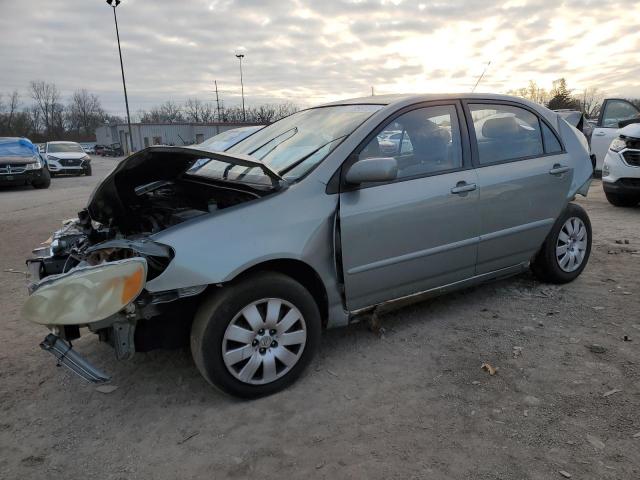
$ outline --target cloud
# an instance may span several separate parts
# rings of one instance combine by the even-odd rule
[[[378,94],[414,91],[469,91],[489,60],[493,61],[478,90],[502,92],[523,86],[531,79],[548,88],[554,79],[564,75],[572,88],[580,89],[595,86],[610,94],[640,97],[637,69],[629,60],[635,58],[640,41],[637,19],[640,15],[639,1],[546,0],[466,1],[352,0],[192,0],[183,2],[124,0],[117,10],[131,112],[169,100],[181,102],[190,97],[214,101],[213,82],[216,78],[226,106],[240,103],[239,64],[233,53],[241,46],[245,48],[244,71],[246,103],[291,101],[303,105],[368,94],[372,85]],[[85,88],[100,95],[107,110],[121,115],[124,109],[112,11],[104,2],[32,0],[23,3],[0,0],[2,33],[0,93],[18,89],[27,101],[29,80],[41,79],[55,83],[66,97],[76,89]]]

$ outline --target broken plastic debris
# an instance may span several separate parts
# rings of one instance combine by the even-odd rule
[[[498,369],[493,367],[493,366],[488,363],[483,363],[481,367],[481,369],[485,370],[486,371],[492,376],[496,374],[498,370]]]
[[[621,392],[623,390],[617,389],[613,389],[603,394],[603,397],[607,397],[613,395],[613,394]]]
[[[114,385],[102,385],[97,387],[96,386],[96,391],[107,394],[111,393],[117,389],[118,389],[118,386]]]

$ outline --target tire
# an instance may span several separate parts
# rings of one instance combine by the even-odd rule
[[[298,378],[315,354],[321,334],[321,321],[318,307],[310,293],[300,284],[288,276],[274,272],[260,272],[225,287],[209,296],[198,309],[193,322],[190,341],[192,354],[198,370],[209,383],[228,394],[243,398],[255,398],[272,394],[287,387]],[[270,320],[267,311],[280,312]]]
[[[592,231],[589,217],[583,208],[575,204],[570,203],[556,221],[541,248],[531,264],[531,268],[536,277],[545,282],[560,284],[571,282],[581,274],[588,262],[590,254],[592,241]]]
[[[89,166],[85,167],[84,171],[84,175],[87,176],[92,176],[92,168],[90,164]]]
[[[619,207],[634,207],[639,203],[640,199],[638,196],[632,195],[628,195],[620,194],[605,192],[605,195],[610,204]]]
[[[37,189],[46,189],[50,187],[51,181],[51,176],[48,170],[49,169],[43,168],[42,172],[42,176],[41,180],[32,183],[32,186]]]

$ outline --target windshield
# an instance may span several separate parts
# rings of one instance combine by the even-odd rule
[[[84,153],[82,148],[79,144],[75,143],[58,143],[54,144],[48,144],[48,153],[65,153],[69,152],[78,153]]]
[[[262,126],[253,126],[249,127],[244,127],[228,130],[208,139],[201,143],[193,146],[196,148],[203,148],[214,151],[223,151],[247,137],[256,131],[262,128]]]
[[[288,180],[296,180],[305,174],[324,159],[334,148],[375,112],[382,108],[382,105],[348,105],[344,106],[322,107],[301,111],[263,128],[246,139],[228,149],[226,153],[248,155],[261,162],[279,175]],[[224,178],[246,181],[250,178],[254,183],[259,176],[265,175],[258,167],[234,166],[230,168],[212,164],[205,161],[199,164],[197,168],[191,168],[187,173],[219,178],[220,172],[224,172]]]

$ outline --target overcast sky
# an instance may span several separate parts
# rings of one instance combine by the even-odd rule
[[[531,78],[548,89],[554,79],[564,75],[572,88],[598,87],[609,95],[640,97],[640,0],[512,0],[508,1],[474,0],[445,1],[361,0],[124,0],[117,9],[131,112],[168,100],[181,102],[190,97],[214,101],[213,82],[216,78],[226,106],[240,103],[238,60],[233,54],[240,48],[246,55],[244,62],[245,97],[248,105],[287,100],[305,106],[342,98],[368,95],[372,85],[377,93],[469,91],[488,61],[492,62],[478,90],[501,93],[526,85]],[[124,106],[112,11],[103,0],[0,0],[0,94],[18,89],[27,103],[29,81],[42,79],[56,84],[66,99],[75,89],[84,88],[100,96],[109,113],[123,114]]]

